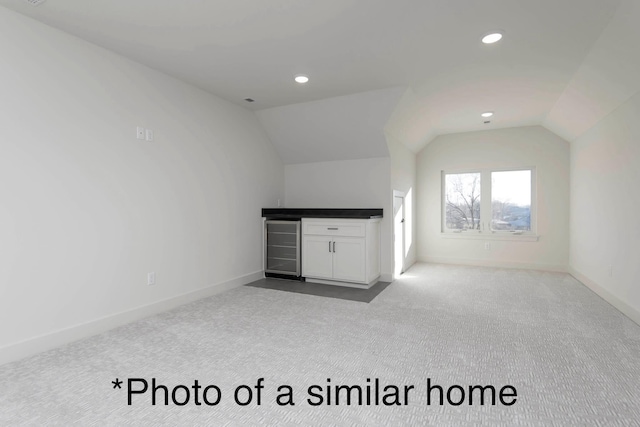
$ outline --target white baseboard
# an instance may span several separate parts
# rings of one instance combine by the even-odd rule
[[[80,324],[61,329],[2,347],[0,347],[0,365],[14,361],[75,341],[85,338],[164,311],[235,288],[260,279],[264,277],[264,271],[258,271],[201,289],[183,294],[129,310],[106,316]]]
[[[623,301],[611,293],[603,287],[576,270],[570,265],[568,269],[569,274],[579,281],[626,316],[639,325],[640,325],[640,312]]]
[[[354,288],[363,289],[368,289],[372,287],[377,281],[377,279],[369,284],[338,281],[321,279],[311,278],[306,278],[306,283],[314,283],[335,286]]]
[[[545,264],[535,263],[527,263],[504,261],[483,260],[447,257],[421,257],[418,261],[429,263],[463,265],[500,268],[519,269],[525,269],[567,273],[568,271],[566,265]]]

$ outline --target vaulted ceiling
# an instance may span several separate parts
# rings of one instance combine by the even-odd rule
[[[637,0],[244,0],[48,0],[35,8],[23,0],[0,0],[0,4],[190,83],[255,112],[286,163],[384,156],[383,129],[416,153],[439,134],[512,126],[543,125],[570,141],[638,89],[638,61],[629,59],[623,68],[617,65],[640,39],[631,17],[639,17]],[[494,45],[482,45],[480,38],[492,30],[503,30],[505,38]],[[292,80],[296,74],[308,74],[310,82],[302,86]],[[480,112],[495,111],[490,124],[484,124]],[[601,69],[607,60],[609,69]]]

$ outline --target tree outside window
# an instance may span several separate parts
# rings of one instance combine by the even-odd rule
[[[519,234],[533,231],[532,220],[533,188],[534,168],[513,170],[486,170],[478,172],[443,173],[443,231],[463,232],[475,230],[479,232],[491,232],[495,233],[504,232]]]
[[[458,174],[445,174],[446,227],[449,229],[458,230],[474,230],[480,228],[481,177],[480,173],[462,173]]]

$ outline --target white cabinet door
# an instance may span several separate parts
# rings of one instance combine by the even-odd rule
[[[311,277],[331,279],[333,276],[333,248],[332,243],[333,239],[329,236],[303,236],[303,247],[302,258],[303,262],[302,273],[304,277]]]
[[[365,238],[360,238],[333,237],[335,245],[333,256],[333,278],[336,280],[353,281],[362,282],[366,281],[366,274],[365,265],[366,251]]]

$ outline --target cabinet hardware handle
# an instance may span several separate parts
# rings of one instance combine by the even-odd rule
[[[333,243],[333,251],[335,254],[335,240]]]
[[[327,230],[339,230],[339,228],[335,227],[328,227]]]
[[[331,241],[327,242],[329,243],[329,252],[331,252]]]

